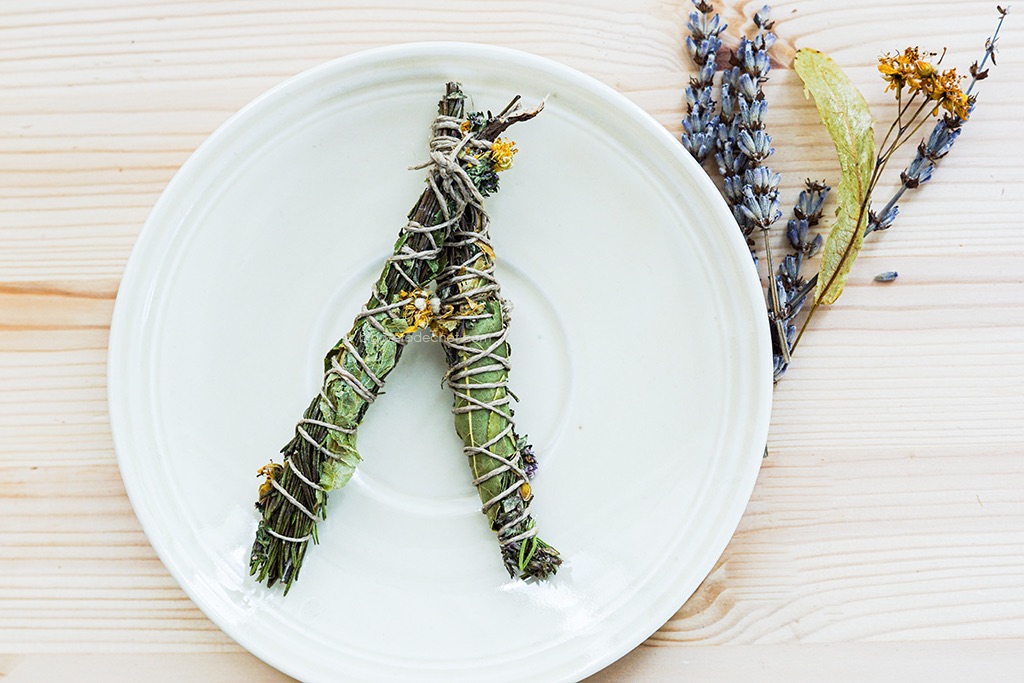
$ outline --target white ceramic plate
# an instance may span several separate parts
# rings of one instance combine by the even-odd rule
[[[668,620],[714,566],[741,517],[760,465],[770,407],[770,353],[762,299],[748,253],[716,189],[673,137],[628,99],[574,70],[525,53],[469,44],[416,44],[363,52],[303,73],[260,97],[218,130],[184,165],[158,201],[132,254],[118,297],[110,339],[109,403],[120,468],[136,512],[162,561],[198,606],[229,635],[268,663],[304,681],[575,681],[621,657]],[[522,150],[489,205],[503,291],[516,305],[511,334],[518,423],[541,457],[534,508],[542,536],[561,550],[566,563],[554,580],[532,586],[507,579],[451,423],[441,349],[426,342],[411,345],[361,429],[359,444],[366,463],[348,487],[331,497],[329,515],[289,596],[250,580],[247,561],[256,521],[257,472],[291,436],[295,422],[318,386],[322,355],[350,325],[422,186],[423,173],[406,168],[424,160],[429,126],[446,79],[460,80],[478,108],[498,110],[517,92],[529,104],[549,96],[544,114],[509,131]]]

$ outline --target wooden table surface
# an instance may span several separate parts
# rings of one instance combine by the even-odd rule
[[[420,40],[469,40],[515,47],[564,62],[617,88],[678,134],[683,89],[693,69],[681,48],[689,2],[645,0],[522,0],[181,2],[8,0],[0,7],[0,678],[12,681],[288,681],[244,651],[193,606],[154,554],[129,505],[111,447],[105,381],[108,329],[119,280],[138,232],[163,188],[192,151],[233,112],[279,81],[330,59],[374,46]],[[686,605],[642,646],[591,680],[597,683],[628,681],[1019,681],[1024,679],[1024,150],[1019,124],[1024,118],[1024,17],[1010,14],[998,66],[982,85],[978,110],[932,182],[909,198],[894,229],[870,238],[841,301],[817,318],[775,396],[768,457],[740,528],[716,568]],[[830,144],[791,67],[794,49],[809,45],[832,53],[886,120],[895,111],[873,66],[879,53],[912,44],[947,52],[946,61],[965,70],[994,27],[994,3],[969,1],[795,0],[776,4],[779,62],[766,91],[785,203],[791,203],[804,177],[839,179]],[[760,3],[729,2],[723,9],[732,45]],[[896,283],[879,285],[871,277],[884,270],[900,271]]]

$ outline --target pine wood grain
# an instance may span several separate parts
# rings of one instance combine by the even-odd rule
[[[0,505],[0,677],[10,681],[93,680],[288,680],[242,651],[193,606],[157,560],[130,508],[114,461],[106,412],[105,367],[108,326],[120,276],[142,222],[173,173],[206,136],[242,105],[285,78],[329,59],[373,46],[418,40],[473,40],[519,48],[562,61],[619,89],[677,134],[690,65],[681,48],[689,2],[644,0],[370,2],[101,2],[9,0],[0,16]],[[692,599],[642,647],[593,681],[726,681],[1021,680],[1024,645],[1024,197],[1024,148],[1018,128],[1024,96],[1024,17],[1010,15],[993,77],[982,84],[979,110],[933,181],[905,203],[896,227],[869,240],[841,302],[818,317],[776,395],[768,457],[745,518],[721,561]],[[788,64],[799,46],[823,48],[842,64],[878,111],[893,110],[873,71],[877,54],[909,44],[948,50],[947,61],[963,67],[973,61],[994,23],[990,2],[796,0],[776,3],[779,63],[766,90],[784,199],[792,201],[804,177],[838,179],[828,140]],[[729,2],[724,8],[732,45],[760,3]],[[874,273],[899,270],[895,284],[873,283]]]

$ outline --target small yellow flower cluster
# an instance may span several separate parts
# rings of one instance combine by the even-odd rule
[[[272,481],[283,472],[285,466],[271,462],[261,467],[257,472],[257,477],[262,476],[266,478],[260,485],[257,505],[260,506],[264,504],[271,492],[273,486]]]
[[[882,76],[888,83],[887,90],[894,90],[898,93],[905,87],[912,93],[920,93],[957,117],[965,120],[969,117],[970,99],[961,89],[962,76],[958,76],[954,68],[941,72],[927,59],[928,55],[915,47],[908,47],[901,53],[893,55],[888,53],[879,59],[878,69]]]
[[[400,338],[415,332],[420,329],[429,329],[434,336],[443,337],[449,337],[454,327],[452,322],[448,320],[454,313],[454,307],[450,305],[442,306],[438,298],[430,292],[422,289],[416,289],[411,292],[401,291],[399,295],[402,299],[409,299],[408,303],[404,304],[402,308],[403,316],[408,324],[406,329],[395,335]]]
[[[515,142],[506,138],[498,138],[493,142],[490,150],[490,154],[494,171],[499,172],[510,169],[513,166],[514,156],[519,150],[515,147]]]

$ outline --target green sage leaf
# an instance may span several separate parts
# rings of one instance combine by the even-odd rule
[[[805,85],[805,92],[813,96],[821,119],[835,146],[841,169],[841,180],[837,189],[838,204],[835,222],[825,242],[814,300],[821,304],[833,304],[841,295],[853,263],[862,246],[870,196],[870,185],[875,165],[875,147],[872,116],[863,96],[838,65],[822,52],[805,48],[796,52],[795,69]]]

